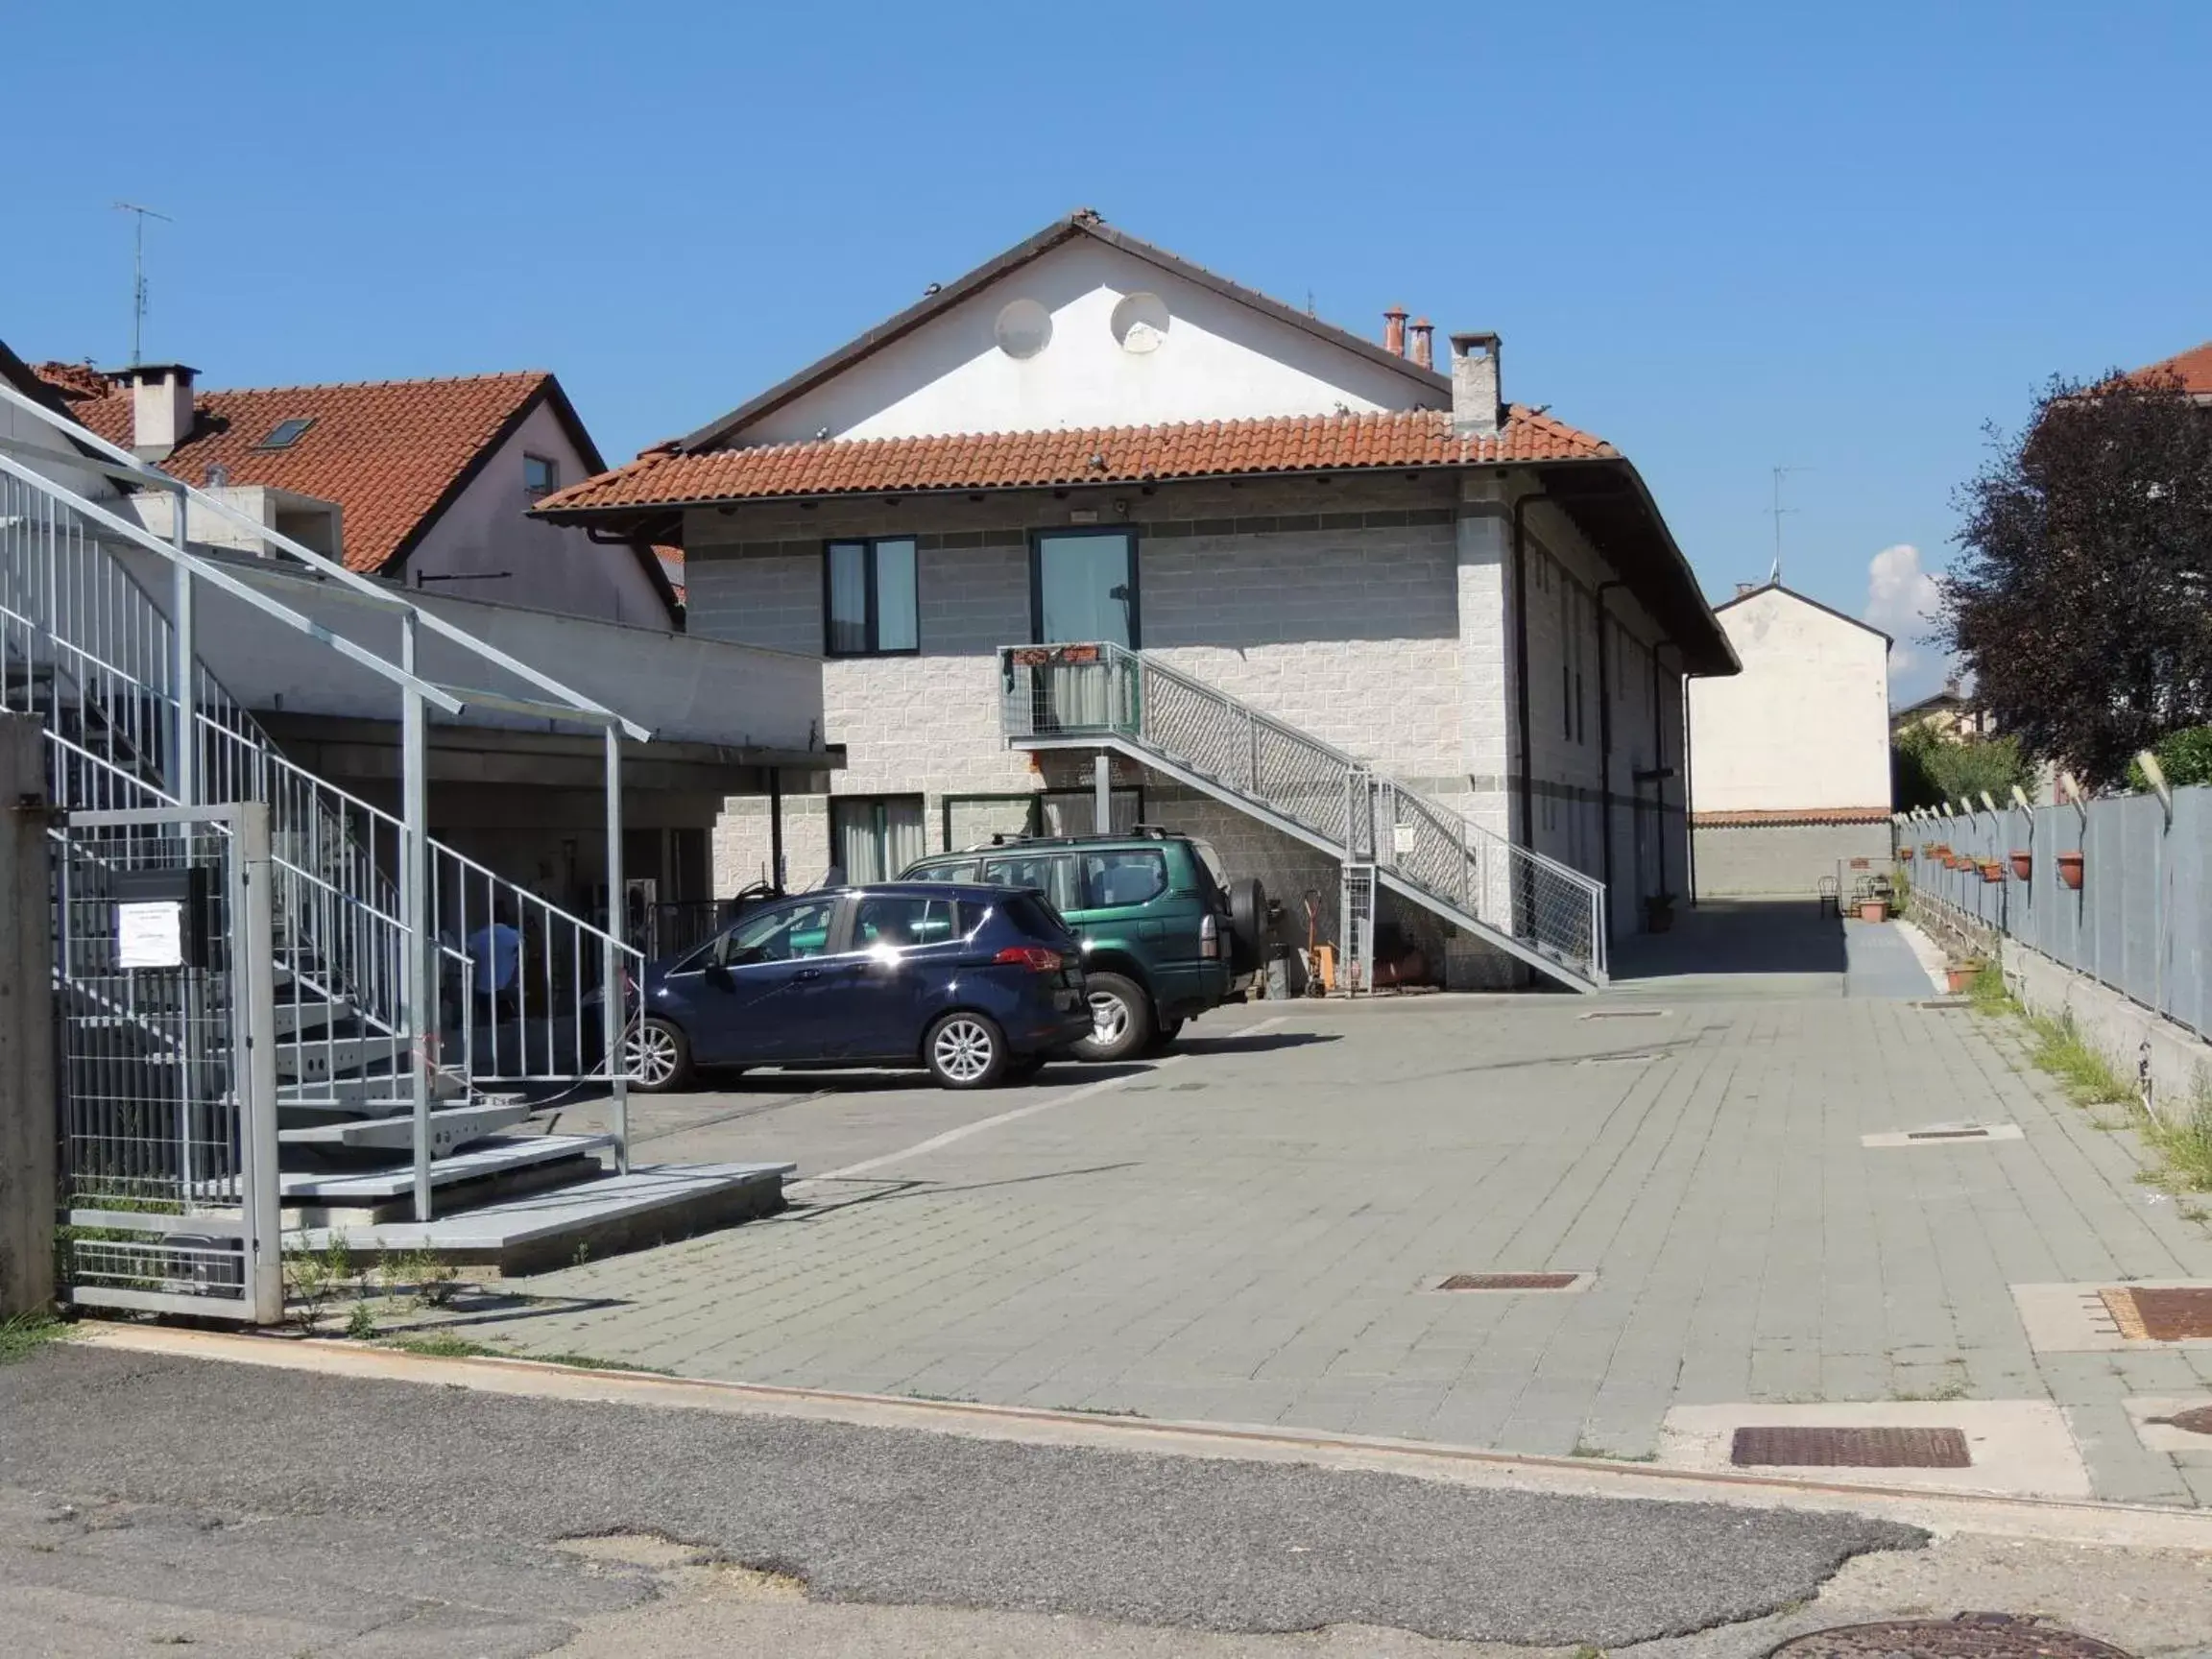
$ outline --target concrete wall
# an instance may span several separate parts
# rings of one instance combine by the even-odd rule
[[[1821,807],[1890,807],[1887,641],[1871,630],[1778,588],[1769,588],[1721,607],[1717,613],[1744,666],[1741,676],[1698,682],[1691,695],[1695,807],[1700,812],[1759,809],[1803,812]]]
[[[1703,899],[1791,896],[1813,900],[1821,878],[1839,877],[1839,866],[1854,858],[1869,859],[1876,873],[1887,871],[1891,856],[1891,826],[1886,821],[1872,824],[1700,826],[1695,830],[1696,897]]]
[[[666,629],[672,620],[650,577],[631,547],[595,544],[582,527],[562,527],[525,517],[532,500],[524,489],[524,456],[533,453],[555,461],[563,487],[592,473],[549,405],[541,401],[440,517],[407,559],[405,581],[416,587],[426,577],[470,575],[486,580],[428,584],[466,598],[506,603],[642,627]]]
[[[58,1142],[53,1024],[48,846],[42,814],[17,808],[19,800],[44,801],[43,747],[36,717],[0,714],[0,910],[12,924],[0,931],[0,1319],[46,1307],[53,1299]]]
[[[1155,423],[1286,415],[1447,406],[1448,392],[1384,367],[1106,245],[1080,237],[1013,271],[909,334],[745,429],[746,443],[794,442],[817,437],[863,438]],[[1051,316],[1048,342],[1032,356],[1017,359],[1000,349],[994,328],[1004,306],[1021,298],[1034,301]],[[1167,326],[1151,350],[1131,350],[1114,331],[1115,310],[1126,296],[1146,294],[1166,307]]]
[[[2030,1011],[2046,1018],[2070,1022],[2084,1042],[2104,1058],[2120,1077],[2136,1080],[2150,1108],[2168,1123],[2186,1124],[2212,1103],[2212,1046],[2182,1026],[2126,998],[2120,993],[2008,938],[2000,943],[2000,960],[2008,986]]]

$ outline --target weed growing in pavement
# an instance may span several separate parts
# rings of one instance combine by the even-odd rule
[[[378,1327],[374,1311],[366,1298],[355,1301],[349,1317],[346,1334],[349,1338],[358,1340],[373,1340],[376,1335]]]
[[[292,1316],[303,1334],[312,1334],[320,1323],[325,1306],[358,1275],[353,1255],[341,1237],[333,1234],[321,1251],[301,1247],[282,1253],[284,1289]]]
[[[449,1358],[493,1356],[498,1355],[500,1351],[485,1344],[446,1334],[397,1334],[383,1339],[382,1345],[425,1357]]]
[[[499,1348],[448,1334],[396,1334],[384,1339],[382,1345],[421,1356],[445,1358],[489,1357],[526,1359],[572,1368],[674,1377],[675,1373],[664,1368],[580,1354],[566,1353],[547,1354],[524,1353]]]
[[[1603,1649],[1590,1644],[1583,1644],[1576,1647],[1570,1655],[1570,1659],[1607,1659]]]
[[[1967,1398],[1969,1390],[1964,1380],[1954,1377],[1936,1389],[1924,1391],[1899,1389],[1892,1392],[1891,1399],[1899,1403],[1933,1403],[1960,1401]]]
[[[2212,1080],[2200,1071],[2188,1110],[2177,1122],[2149,1111],[2135,1086],[2082,1038],[2070,1020],[2055,1020],[2029,1012],[2005,989],[2001,974],[1993,967],[1984,970],[1973,985],[1976,1010],[1988,1014],[2012,1014],[2022,1021],[2032,1037],[2031,1060],[2058,1080],[2074,1103],[2087,1107],[2117,1106],[2125,1109],[2121,1116],[2091,1115],[2090,1125],[2100,1131],[2134,1130],[2151,1155],[2152,1178],[2158,1186],[2175,1192],[2212,1191]],[[2178,1212],[2186,1219],[2201,1222],[2212,1218],[2201,1206],[2184,1206]]]
[[[68,1334],[69,1328],[64,1322],[49,1313],[41,1311],[24,1313],[0,1322],[0,1365],[23,1359],[51,1342],[62,1339]]]
[[[403,1252],[380,1251],[374,1274],[388,1295],[406,1287],[416,1308],[434,1308],[446,1306],[458,1290],[459,1269],[424,1247]]]

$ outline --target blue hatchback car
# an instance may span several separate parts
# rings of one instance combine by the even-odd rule
[[[650,1093],[684,1088],[700,1069],[755,1067],[923,1067],[945,1088],[974,1089],[1031,1076],[1052,1054],[1088,1036],[1093,1026],[1079,941],[1043,895],[1016,888],[914,880],[813,892],[754,909],[709,942],[647,968],[628,1054],[634,1086]]]

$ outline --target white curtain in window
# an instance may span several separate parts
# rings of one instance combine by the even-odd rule
[[[921,798],[917,797],[838,799],[832,802],[834,837],[839,862],[849,882],[862,884],[893,879],[926,853]]]

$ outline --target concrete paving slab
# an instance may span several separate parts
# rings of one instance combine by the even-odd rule
[[[1663,1466],[1703,1470],[1727,1470],[1735,1431],[1748,1427],[1925,1429],[1957,1429],[1965,1435],[1972,1462],[1969,1468],[1886,1468],[1780,1467],[1779,1473],[1839,1483],[2065,1498],[2088,1498],[2093,1485],[2061,1409],[2045,1402],[2021,1401],[1881,1402],[1772,1405],[1758,1403],[1679,1407],[1668,1412],[1657,1456]]]

